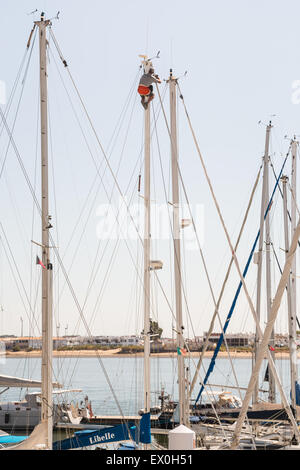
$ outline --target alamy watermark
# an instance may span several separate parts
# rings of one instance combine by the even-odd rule
[[[204,204],[198,204],[191,205],[183,204],[179,205],[175,210],[172,204],[162,203],[151,203],[150,215],[151,225],[151,240],[172,240],[176,238],[173,228],[173,211],[177,216],[177,223],[180,228],[178,238],[185,240],[185,248],[189,250],[194,250],[200,247],[202,248],[204,243]],[[139,204],[128,205],[126,200],[120,199],[117,206],[110,204],[100,204],[97,209],[96,215],[99,219],[96,229],[96,234],[98,239],[106,240],[110,239],[131,240],[143,240],[144,236],[144,206]]]

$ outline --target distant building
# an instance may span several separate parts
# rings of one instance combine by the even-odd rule
[[[23,350],[30,349],[42,350],[42,337],[5,337],[1,339],[4,343],[7,350],[12,350],[19,349]],[[79,344],[78,337],[53,337],[53,349],[58,349],[59,347],[72,345]]]
[[[3,337],[2,340],[5,344],[7,350],[10,350],[18,348],[19,349],[27,349],[32,346],[30,346],[30,341],[34,339],[35,338],[27,337]]]
[[[134,335],[128,335],[126,336],[96,336],[92,338],[90,338],[90,343],[91,341],[96,344],[97,344],[113,346],[129,346],[129,345],[133,346],[137,346],[143,344],[143,340],[138,336]]]
[[[225,336],[228,347],[248,347],[253,345],[254,337],[254,335],[250,334],[236,333],[238,334],[226,334]],[[221,336],[221,333],[212,333],[209,337],[208,341],[211,343],[217,344]],[[207,336],[207,332],[205,333],[204,334],[204,341],[206,341]]]

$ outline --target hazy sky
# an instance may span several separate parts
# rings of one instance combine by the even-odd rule
[[[270,154],[277,174],[289,145],[288,137],[299,134],[300,89],[299,24],[300,4],[296,1],[250,1],[154,0],[146,6],[135,0],[103,2],[94,0],[78,1],[12,1],[2,6],[0,35],[1,49],[0,80],[5,83],[7,99],[12,91],[34,20],[39,19],[39,11],[45,11],[48,18],[54,18],[59,10],[59,20],[54,19],[52,28],[102,144],[106,151],[122,192],[141,211],[143,202],[137,191],[137,180],[142,163],[143,127],[143,111],[136,93],[141,53],[161,56],[153,63],[162,79],[168,79],[170,66],[180,78],[179,82],[217,198],[231,237],[235,241],[263,155],[266,123],[271,119],[273,123]],[[112,194],[113,207],[118,206],[120,196],[109,170],[102,163],[103,181],[97,178],[95,167],[104,159],[66,72],[50,40],[48,71],[49,83],[49,137],[51,209],[54,228],[52,232],[80,305],[93,334],[132,334],[141,332],[143,316],[141,294],[142,256],[140,244],[130,239],[130,254],[125,242],[97,240],[103,208]],[[0,321],[0,332],[20,334],[22,323],[24,333],[39,333],[36,325],[40,322],[39,271],[34,259],[40,250],[30,240],[40,241],[39,218],[13,150],[10,145],[1,181],[0,213],[3,229],[1,233],[0,300],[3,309]],[[178,106],[180,167],[191,206],[203,210],[203,251],[217,299],[230,257],[230,251],[213,203],[188,127],[181,102]],[[38,116],[38,41],[36,37],[27,73],[28,51],[8,119],[11,128],[17,115],[14,138],[31,181],[39,196],[39,168],[34,165],[39,157]],[[183,257],[185,293],[184,298],[185,323],[189,334],[202,334],[208,328],[213,311],[213,304],[198,250],[188,245]],[[170,199],[170,144],[161,110],[152,140],[153,203],[165,204],[164,183]],[[63,275],[54,259],[55,271],[54,290],[55,324],[61,334],[86,333]],[[170,240],[154,240],[152,258],[164,261],[164,270],[158,273],[170,305],[174,305]],[[259,185],[238,255],[243,269],[259,226],[261,185]],[[162,325],[165,335],[171,335],[172,315],[158,284],[154,281],[152,298],[153,316]],[[243,294],[233,317],[231,331],[252,331],[254,325]],[[272,219],[272,240],[282,263],[282,201],[276,195]],[[222,319],[226,316],[238,283],[237,272],[233,268],[221,311]],[[252,265],[246,282],[255,302],[255,265]],[[1,166],[6,154],[7,136],[4,130],[0,137]],[[278,331],[286,330],[285,309],[283,304],[282,316],[277,323]],[[160,87],[168,116],[168,93],[164,81]],[[272,263],[273,293],[278,281],[277,267]],[[159,113],[157,96],[154,102],[154,112]],[[161,175],[160,161],[164,165],[164,180]],[[275,184],[271,174],[270,187]]]

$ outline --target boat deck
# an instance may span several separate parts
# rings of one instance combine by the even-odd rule
[[[124,423],[138,423],[141,419],[141,415],[128,415],[124,416],[114,415],[105,415],[101,416],[95,416],[86,422],[82,422],[78,424],[66,423],[58,423],[55,428],[61,429],[65,428],[74,429],[98,429],[104,426],[115,426]],[[158,424],[159,416],[151,416],[151,428]]]
[[[137,423],[141,420],[142,416],[138,415],[126,415],[122,416],[118,415],[103,415],[101,416],[95,416],[89,420],[89,424],[108,425],[117,425],[126,422],[133,422]],[[158,422],[159,416],[160,415],[154,415],[156,416],[151,416],[150,421],[151,421],[151,425]]]

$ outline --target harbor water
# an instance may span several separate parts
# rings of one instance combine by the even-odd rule
[[[60,398],[76,404],[83,400],[86,395],[91,402],[94,415],[119,415],[121,410],[124,415],[136,415],[139,409],[143,407],[143,357],[122,357],[105,357],[101,359],[97,357],[69,357],[53,358],[53,379],[61,384],[64,389],[77,390],[64,395]],[[216,361],[214,370],[210,377],[206,391],[223,389],[219,386],[228,387],[237,387],[246,388],[250,380],[252,364],[251,358],[235,358],[231,360],[227,358],[221,358]],[[160,405],[159,396],[162,390],[172,399],[177,400],[177,363],[176,358],[164,357],[151,357],[151,406]],[[2,358],[0,365],[0,374],[40,380],[41,358]],[[276,365],[286,396],[290,400],[289,360],[285,358],[277,358]],[[19,400],[24,397],[26,390],[10,388],[2,393],[0,401]],[[260,389],[266,391],[261,393],[261,398],[268,400],[268,384],[264,379],[267,365],[265,361],[261,370],[259,385]],[[189,380],[193,378],[198,358],[192,358],[185,361]],[[211,359],[205,357],[200,376],[202,380]],[[243,397],[245,390],[229,389],[237,396]],[[200,378],[195,388],[192,398],[196,397],[200,389]],[[279,394],[276,399],[280,402]]]

